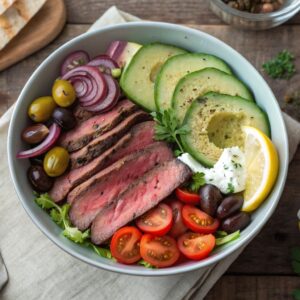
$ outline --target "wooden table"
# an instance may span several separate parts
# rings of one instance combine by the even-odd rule
[[[225,300],[240,299],[244,300],[251,299],[271,300],[291,299],[292,290],[300,287],[300,279],[293,274],[290,264],[290,250],[292,246],[300,245],[300,234],[297,227],[296,211],[300,208],[298,199],[300,192],[299,176],[300,172],[300,150],[299,148],[290,168],[286,186],[278,207],[271,219],[261,232],[218,282],[208,295],[207,299]],[[238,30],[222,23],[208,8],[208,1],[202,0],[170,0],[166,1],[146,0],[119,0],[117,4],[119,8],[145,19],[187,24],[201,30],[209,33],[223,40],[241,53],[261,71],[261,66],[263,62],[269,59],[282,49],[288,49],[296,55],[298,71],[300,69],[300,14],[281,27],[267,31],[255,32]],[[48,55],[62,44],[81,33],[85,32],[94,21],[108,8],[116,2],[108,0],[66,0],[68,16],[68,23],[62,33],[54,42],[35,54],[0,74],[0,115],[4,113],[16,100],[23,86],[31,74]],[[294,104],[285,105],[282,97],[288,92],[300,87],[300,75],[298,74],[289,81],[271,80],[264,74],[282,107],[289,112],[296,118],[300,119],[300,107]]]

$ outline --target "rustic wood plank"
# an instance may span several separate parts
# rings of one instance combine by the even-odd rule
[[[266,300],[270,299],[275,300],[292,299],[292,291],[300,287],[300,282],[299,277],[283,276],[223,276],[205,298],[205,300],[213,300],[217,299],[228,300]],[[189,300],[198,300],[197,294],[189,298]]]
[[[159,21],[178,23],[209,24],[224,24],[221,20],[210,11],[209,6],[209,1],[205,0],[184,0],[186,1],[178,0],[167,1],[147,0],[119,0],[115,4],[120,9],[138,16],[143,19],[149,19]],[[78,1],[70,0],[66,0],[68,12],[68,22],[77,24],[80,23],[92,23],[107,9],[114,4],[111,0],[76,0]],[[288,22],[290,24],[300,24],[300,13]]]
[[[289,250],[291,246],[300,244],[296,221],[296,212],[299,208],[296,199],[300,192],[298,180],[300,171],[300,148],[290,168],[286,187],[278,208],[269,222],[264,228],[261,233],[248,247],[245,251],[229,270],[230,274],[292,274],[289,261]],[[298,46],[300,41],[299,30],[299,26],[285,26],[272,30],[272,39],[268,39],[268,33],[264,32],[243,32],[224,26],[207,25],[195,27],[212,34],[220,38],[235,48],[248,58],[259,70],[262,62],[270,58],[282,48],[282,43],[287,48],[294,52],[299,59],[300,54]],[[52,43],[34,55],[24,60],[18,64],[8,69],[0,74],[0,114],[2,114],[16,99],[20,91],[34,69],[54,50],[62,44],[74,37],[84,32],[88,29],[89,25],[67,25],[59,38]],[[290,82],[282,81],[269,81],[279,100],[281,100],[285,88],[292,89],[300,79],[299,74]]]

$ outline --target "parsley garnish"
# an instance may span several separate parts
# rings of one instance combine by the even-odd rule
[[[228,193],[234,193],[235,190],[233,185],[230,181],[230,183],[228,183],[227,190]]]
[[[157,268],[144,260],[142,259],[136,263],[139,265],[141,265],[147,268],[151,268],[152,269]]]
[[[76,227],[72,227],[69,218],[68,213],[70,208],[70,204],[66,204],[61,207],[55,203],[47,193],[39,195],[36,195],[35,202],[42,208],[49,211],[50,216],[54,222],[64,229],[63,231],[63,235],[72,241],[76,243],[82,244],[84,241],[90,237],[90,229],[83,232]]]
[[[201,172],[197,172],[192,175],[192,182],[189,184],[188,189],[194,193],[197,193],[199,190],[201,186],[205,185],[206,181],[205,180],[205,174]]]
[[[295,247],[293,248],[292,249],[291,255],[292,261],[292,267],[295,273],[300,276],[300,249],[299,247]],[[300,300],[300,289],[295,289],[293,292],[293,296],[295,300]]]
[[[161,112],[152,112],[151,114],[154,119],[156,123],[155,128],[155,139],[161,141],[161,140],[177,144],[179,150],[175,151],[175,155],[177,156],[183,153],[184,151],[180,141],[180,136],[187,134],[189,131],[187,125],[180,126],[179,122],[175,114],[174,110],[169,109]]]
[[[294,75],[296,71],[294,63],[294,55],[292,55],[289,51],[285,50],[284,50],[280,52],[279,52],[275,58],[271,60],[270,60],[262,65],[263,68],[270,77],[274,79],[278,78],[281,79],[289,79]]]
[[[231,160],[232,163],[235,168],[235,169],[240,168],[243,166],[241,164],[236,162],[237,161]]]

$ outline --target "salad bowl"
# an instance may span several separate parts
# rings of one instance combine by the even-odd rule
[[[18,196],[25,210],[37,227],[51,240],[62,249],[71,255],[91,265],[111,271],[134,275],[156,276],[178,274],[208,267],[225,259],[231,254],[247,245],[260,231],[273,213],[279,200],[284,187],[288,168],[288,139],[280,108],[270,88],[259,73],[243,56],[226,44],[210,35],[200,31],[173,24],[154,22],[136,22],[125,24],[109,26],[99,30],[83,34],[71,40],[52,53],[37,69],[32,75],[23,89],[16,103],[9,129],[8,140],[8,154],[10,173]],[[29,165],[28,161],[15,159],[19,149],[24,148],[23,142],[18,138],[21,134],[22,130],[27,125],[27,109],[32,99],[48,94],[51,89],[52,82],[57,78],[62,60],[70,53],[79,49],[87,51],[92,57],[104,51],[112,40],[125,40],[143,44],[158,42],[177,46],[192,52],[202,52],[217,56],[224,60],[238,77],[250,88],[259,106],[266,112],[269,117],[272,139],[277,149],[280,163],[278,177],[272,191],[264,202],[252,215],[252,220],[249,226],[241,232],[240,237],[230,243],[216,249],[206,259],[199,261],[182,262],[174,266],[161,269],[147,269],[141,266],[133,265],[125,265],[98,256],[90,249],[74,243],[62,236],[61,230],[33,200],[32,189],[27,180],[26,171]]]

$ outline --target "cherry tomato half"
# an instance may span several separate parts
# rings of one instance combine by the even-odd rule
[[[189,205],[184,205],[182,209],[182,215],[184,224],[190,229],[195,232],[205,234],[213,233],[216,231],[220,224],[218,220],[213,218],[199,209],[193,206]]]
[[[172,210],[173,216],[173,224],[171,229],[168,234],[169,235],[175,238],[176,238],[184,233],[189,229],[184,225],[182,217],[182,213],[183,203],[178,200],[173,200],[168,203],[170,206]]]
[[[180,253],[177,247],[176,240],[169,236],[163,236],[159,237],[151,234],[143,234],[140,244],[140,253],[143,259],[149,263],[157,267],[168,267],[176,263],[176,262],[180,256]]]
[[[204,235],[197,233],[189,232],[184,234],[180,237],[179,238],[177,242],[178,247],[181,253],[188,258],[194,260],[200,260],[206,258],[214,248],[215,246],[215,238],[212,234]]]
[[[167,205],[163,203],[161,203],[137,219],[136,224],[140,230],[141,230],[146,233],[151,233],[155,235],[161,236],[166,234],[171,228],[172,224],[172,212],[171,208]]]
[[[199,204],[200,200],[200,196],[198,194],[194,193],[192,193],[184,189],[177,188],[175,191],[175,193],[178,199],[187,204],[190,204],[195,205]]]
[[[131,226],[127,226],[122,228],[115,232],[113,236],[111,241],[110,248],[113,258],[114,257],[120,262],[126,264],[131,264],[136,262],[141,259],[140,251],[139,242],[142,236],[141,232],[135,227]]]

